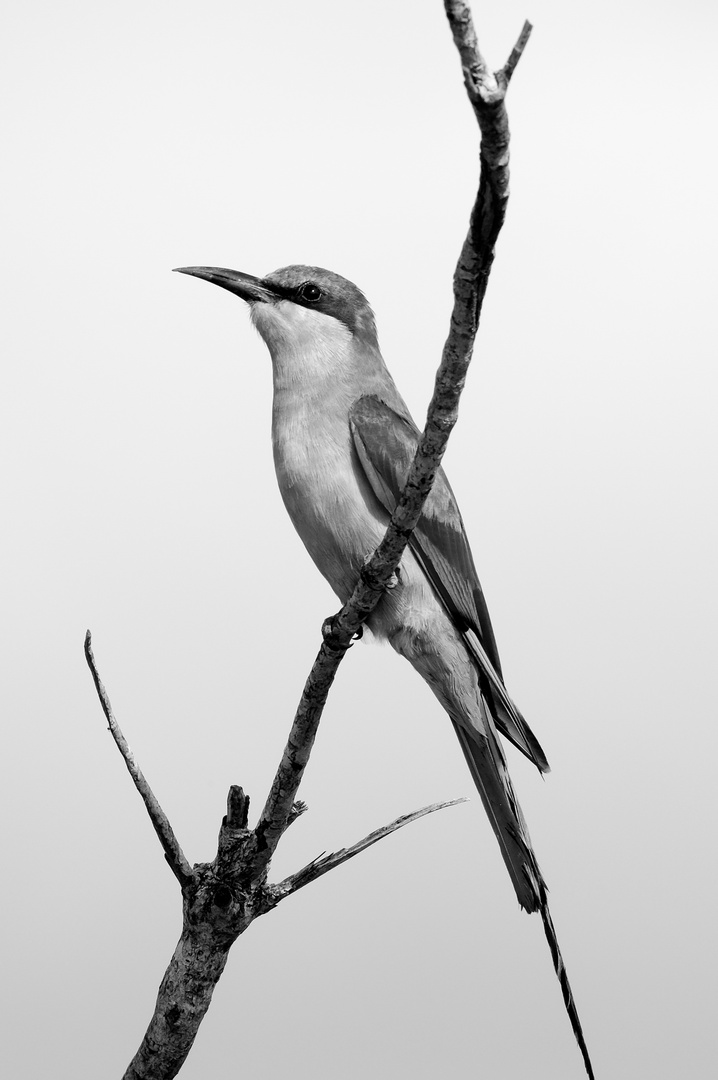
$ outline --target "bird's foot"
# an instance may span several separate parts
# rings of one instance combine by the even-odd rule
[[[388,590],[392,590],[396,588],[401,579],[399,566],[392,574],[384,588]],[[371,552],[364,557],[364,568],[366,568],[372,559],[374,552]],[[374,583],[362,572],[363,581],[373,587]]]
[[[331,647],[336,647],[335,628],[336,627],[337,615],[333,615],[325,619],[322,625],[321,631],[325,643]],[[352,641],[361,639],[365,628],[361,625],[353,637]]]

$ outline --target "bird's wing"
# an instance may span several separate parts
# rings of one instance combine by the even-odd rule
[[[443,470],[439,470],[422,514],[409,542],[412,551],[464,639],[484,678],[487,696],[494,702],[498,729],[544,772],[549,768],[544,752],[506,690],[501,673],[501,666],[487,607],[456,500]],[[393,512],[404,487],[420,434],[408,414],[402,414],[375,395],[367,395],[358,399],[350,409],[349,420],[357,455],[374,494],[389,513]]]

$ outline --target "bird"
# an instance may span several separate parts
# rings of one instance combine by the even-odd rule
[[[269,349],[273,373],[272,444],[278,486],[288,514],[314,563],[343,603],[351,596],[365,562],[380,543],[403,488],[421,435],[382,358],[373,311],[359,287],[337,273],[311,265],[290,265],[261,278],[225,268],[202,266],[177,267],[177,272],[208,281],[243,299],[249,305],[250,319]],[[506,689],[495,636],[458,505],[441,467],[391,584],[366,622],[375,637],[386,641],[420,673],[448,714],[493,830],[521,908],[540,913],[566,1008],[590,1079],[594,1074],[548,905],[547,889],[509,773],[500,735],[517,747],[543,774],[550,770],[544,751]]]

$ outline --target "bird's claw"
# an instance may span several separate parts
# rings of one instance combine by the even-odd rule
[[[387,590],[394,590],[400,582],[400,568],[397,567],[396,571],[392,573],[388,581],[384,587]],[[366,568],[372,559],[374,552],[371,552],[364,557],[364,568]],[[364,580],[369,584],[372,584],[365,576]]]
[[[336,645],[334,637],[337,616],[333,615],[324,620],[321,630],[324,641],[331,647]],[[363,624],[361,625],[353,636],[352,641],[358,640],[362,638],[364,630]]]

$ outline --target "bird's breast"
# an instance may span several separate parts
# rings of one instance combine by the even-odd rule
[[[354,448],[348,421],[349,402],[331,402],[331,394],[313,396],[275,389],[273,412],[273,447],[276,472],[281,495],[291,519],[314,562],[342,600],[347,599],[354,587],[364,560],[381,541],[389,517],[377,501],[365,477]]]

